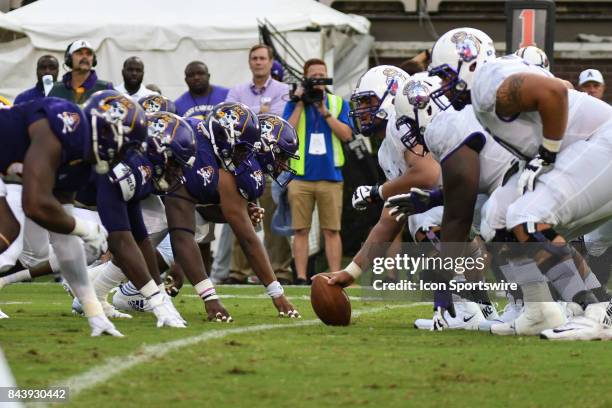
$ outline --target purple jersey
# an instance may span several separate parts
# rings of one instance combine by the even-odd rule
[[[112,175],[97,175],[95,182],[96,192],[96,207],[103,225],[109,232],[118,231],[131,231],[137,243],[148,236],[141,213],[140,202],[154,191],[152,179],[153,164],[140,152],[132,149],[123,160],[111,170]]]
[[[0,173],[9,176],[15,175],[20,176],[22,171],[22,164],[30,144],[30,137],[28,131],[30,125],[40,119],[47,119],[53,133],[62,145],[60,167],[75,165],[86,160],[91,149],[90,129],[88,123],[81,110],[74,103],[58,98],[49,97],[16,105],[9,109],[0,109]]]
[[[212,86],[208,95],[202,96],[194,96],[188,91],[181,95],[175,102],[176,112],[179,116],[186,117],[193,117],[198,119],[205,120],[214,106],[224,101],[229,91],[228,89],[216,85]]]

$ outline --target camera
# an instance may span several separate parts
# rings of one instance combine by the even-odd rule
[[[316,86],[323,85],[325,86],[333,84],[333,78],[303,78],[301,81],[301,85],[304,91],[301,97],[294,94],[297,88],[297,84],[293,84],[292,89],[290,93],[290,97],[291,101],[296,102],[300,100],[306,105],[315,103],[319,103],[323,101],[324,94],[323,90],[316,88]]]

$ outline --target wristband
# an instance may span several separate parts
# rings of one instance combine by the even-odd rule
[[[350,274],[356,281],[362,273],[362,270],[360,266],[353,261],[344,269],[348,274]]]
[[[211,281],[208,278],[194,285],[194,288],[199,297],[200,297],[205,301],[216,300],[220,298],[216,293],[216,291]]]
[[[382,186],[381,186],[377,184],[373,186],[372,187],[370,191],[370,200],[372,203],[379,202],[383,201],[382,196]]]
[[[139,291],[145,298],[149,298],[156,294],[160,292],[160,290],[155,281],[151,279],[149,282],[147,282],[144,286],[139,289]]]
[[[266,287],[266,292],[272,299],[277,298],[283,295],[284,291],[281,285],[278,281],[275,280]]]
[[[555,140],[544,137],[543,139],[542,146],[544,148],[550,152],[554,153],[558,153],[560,150],[562,143],[563,140]]]
[[[100,302],[96,299],[83,299],[81,302],[83,312],[86,317],[93,317],[104,313]]]
[[[433,190],[432,190],[429,195],[429,204],[430,208],[431,208],[443,205],[443,193],[441,189],[437,188]]]

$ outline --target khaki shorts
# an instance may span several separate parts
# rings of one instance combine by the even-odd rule
[[[320,228],[335,231],[340,231],[341,227],[342,204],[343,192],[343,182],[321,181],[313,181],[293,180],[288,186],[288,198],[291,209],[292,221],[292,228],[295,230],[310,228],[315,204],[316,203],[318,209]]]

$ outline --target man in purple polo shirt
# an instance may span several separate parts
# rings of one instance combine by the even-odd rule
[[[271,48],[263,44],[257,44],[250,49],[249,56],[249,66],[253,76],[251,81],[232,87],[227,96],[227,101],[236,102],[240,102],[246,105],[256,113],[270,113],[282,116],[285,105],[288,101],[289,85],[278,81],[272,78],[271,73],[273,62],[273,52]]]
[[[15,98],[14,104],[18,104],[37,99],[44,98],[45,94],[42,78],[46,75],[51,75],[54,83],[57,79],[59,71],[59,64],[57,59],[51,55],[43,55],[38,59],[36,71],[37,81],[36,85],[32,88],[24,91]]]
[[[179,116],[186,117],[194,117],[200,119],[205,120],[215,105],[224,101],[228,93],[228,89],[220,86],[214,86],[210,84],[210,76],[207,65],[200,61],[193,61],[188,64],[185,69],[185,81],[188,87],[188,91],[181,95],[175,102],[176,112]]]
[[[268,45],[258,44],[249,49],[249,67],[252,73],[252,80],[234,87],[229,91],[226,101],[240,102],[246,105],[256,113],[271,113],[281,116],[289,97],[289,86],[272,78],[271,72],[273,67],[273,51]],[[290,268],[291,258],[291,249],[287,237],[279,236],[271,232],[271,220],[276,208],[270,193],[272,180],[268,177],[266,189],[259,200],[267,215],[263,220],[264,234],[264,244],[269,256],[273,269],[278,280],[282,284],[289,284],[293,281]],[[245,283],[253,273],[249,263],[234,238],[229,278],[224,282],[229,283]]]
[[[100,90],[109,89],[114,89],[111,82],[99,80],[93,67],[97,66],[97,59],[93,48],[89,42],[85,40],[78,40],[71,43],[66,50],[64,64],[72,70],[63,76],[61,81],[53,83],[55,84],[48,95],[68,100],[80,105],[84,104],[87,99],[94,93]]]

